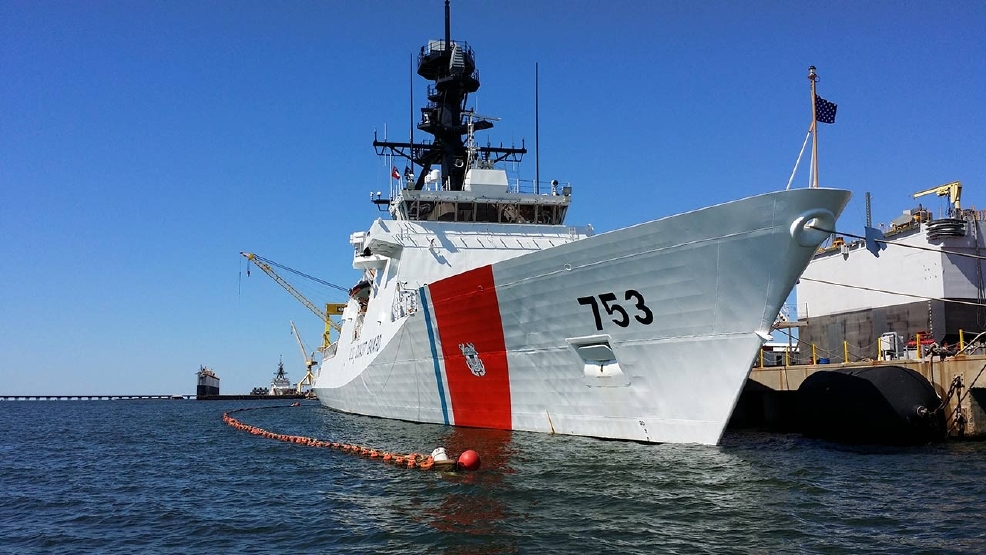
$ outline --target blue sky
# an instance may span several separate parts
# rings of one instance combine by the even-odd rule
[[[222,377],[222,393],[243,393],[269,383],[281,355],[293,380],[303,377],[304,365],[288,323],[293,319],[311,351],[322,330],[319,320],[256,268],[248,278],[240,251],[253,252],[346,287],[357,281],[347,238],[379,216],[367,193],[387,187],[388,166],[371,148],[374,129],[400,141],[408,136],[410,60],[427,40],[444,36],[442,1],[401,2],[70,2],[0,1],[0,394],[193,393],[198,365],[208,365]],[[863,193],[872,192],[874,222],[887,222],[914,204],[911,193],[957,179],[964,183],[963,205],[986,205],[984,86],[986,82],[986,4],[979,2],[630,2],[459,0],[452,4],[452,35],[474,47],[483,85],[473,101],[480,113],[503,118],[482,140],[519,144],[524,138],[531,152],[515,177],[534,176],[534,65],[540,68],[540,178],[572,182],[574,192],[569,224],[591,223],[599,231],[785,187],[811,119],[807,66],[818,66],[818,94],[839,105],[836,124],[820,127],[820,184],[855,192],[839,229],[860,232],[865,220]],[[337,294],[284,275],[315,302],[345,300]],[[415,104],[421,104],[427,82],[414,78]],[[944,207],[944,199],[923,197],[924,206]],[[800,170],[794,186],[806,186],[807,172]]]

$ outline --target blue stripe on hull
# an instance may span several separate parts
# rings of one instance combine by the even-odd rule
[[[438,355],[434,331],[432,326],[425,288],[423,287],[419,289],[419,295],[425,320],[434,367],[439,395],[441,402],[444,424],[449,426],[449,421],[448,412]]]

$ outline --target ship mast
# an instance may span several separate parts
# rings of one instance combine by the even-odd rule
[[[433,166],[440,166],[445,188],[452,190],[462,190],[466,171],[470,161],[470,153],[462,136],[494,127],[491,118],[476,119],[466,108],[469,93],[477,92],[480,85],[473,50],[464,42],[451,40],[450,3],[445,1],[445,40],[432,40],[419,52],[417,74],[433,82],[427,89],[428,102],[421,110],[421,119],[415,127],[435,137],[431,142],[414,143],[413,139],[407,143],[374,140],[373,145],[379,155],[390,154],[408,159],[411,163],[421,166],[413,186],[409,182],[405,187],[421,190]],[[527,150],[523,148],[487,146],[475,147],[475,152],[493,163],[505,160],[519,162]]]

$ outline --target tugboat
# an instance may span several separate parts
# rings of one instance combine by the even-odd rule
[[[417,74],[431,82],[417,128],[434,138],[420,142],[372,141],[378,155],[406,160],[403,173],[393,164],[391,198],[371,195],[372,202],[389,215],[350,235],[353,268],[361,272],[342,316],[341,336],[326,349],[313,389],[323,405],[344,412],[420,422],[658,442],[717,444],[749,374],[751,365],[789,292],[826,235],[849,200],[849,191],[817,188],[773,192],[598,234],[589,226],[570,226],[564,222],[574,194],[571,183],[509,180],[501,162],[520,162],[527,148],[481,145],[474,134],[493,128],[495,118],[480,115],[468,107],[468,96],[481,87],[473,49],[465,42],[452,40],[449,3],[445,3],[445,39],[430,40],[419,52]],[[772,252],[770,264],[762,261],[763,252]]]

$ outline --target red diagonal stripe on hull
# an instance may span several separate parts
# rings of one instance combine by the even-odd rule
[[[511,410],[510,385],[501,318],[491,266],[484,266],[434,283],[429,287],[444,360],[455,425],[506,429],[511,429]],[[478,377],[470,367],[462,349],[470,344],[473,346],[486,373]]]

